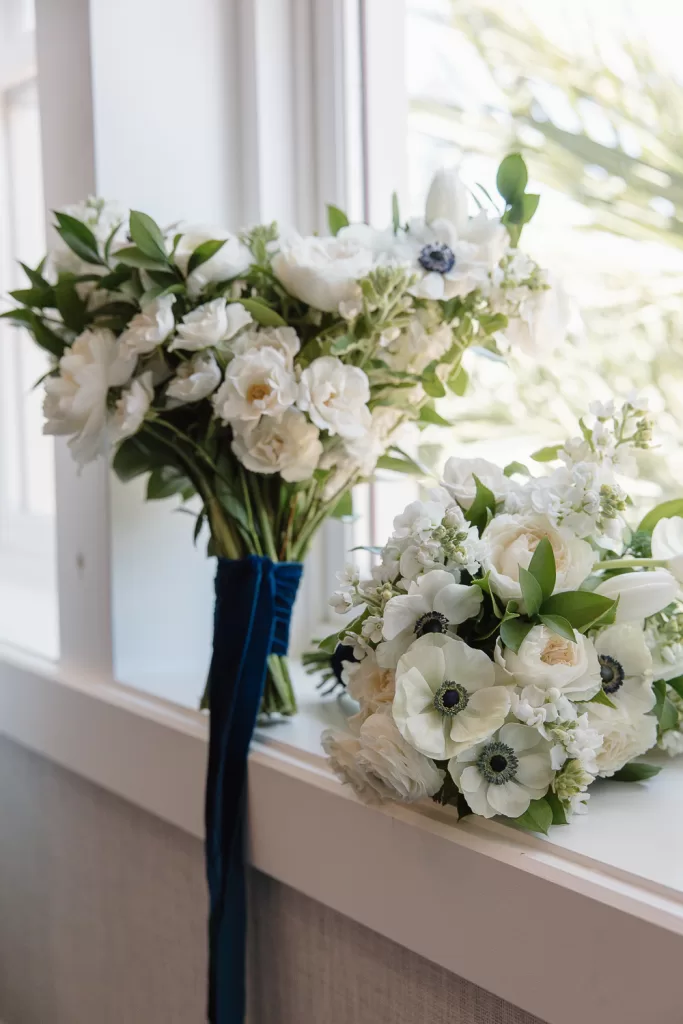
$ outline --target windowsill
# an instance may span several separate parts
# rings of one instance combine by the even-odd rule
[[[322,727],[344,721],[341,701],[319,699],[311,679],[299,671],[300,716],[257,730],[250,758],[250,858],[255,867],[531,1012],[550,1024],[618,1021],[622,1024],[670,1024],[680,1018],[677,963],[683,953],[683,799],[683,764],[669,761],[659,777],[646,785],[603,784],[591,800],[589,814],[545,838],[527,835],[502,824],[469,818],[456,826],[453,811],[435,806],[366,808],[328,772],[318,743]],[[0,733],[201,838],[207,725],[205,716],[128,688],[97,682],[68,680],[51,664],[7,650],[0,650]],[[580,961],[582,985],[567,986],[567,975]],[[657,979],[656,995],[643,979]],[[501,956],[504,936],[514,936]]]

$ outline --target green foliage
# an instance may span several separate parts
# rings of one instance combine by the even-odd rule
[[[528,571],[537,581],[544,601],[552,596],[556,582],[556,566],[553,548],[547,537],[543,537],[538,544],[530,562]]]
[[[569,823],[564,805],[560,799],[553,792],[549,790],[544,798],[551,808],[552,812],[552,824],[557,825],[566,825]]]
[[[557,615],[567,620],[572,627],[583,632],[616,607],[616,602],[602,595],[587,591],[572,591],[553,595],[544,601],[541,611],[543,615]]]
[[[66,326],[78,334],[83,330],[89,320],[86,303],[79,297],[73,279],[61,276],[54,289],[55,304]]]
[[[562,443],[557,445],[547,446],[542,448],[533,453],[531,457],[535,462],[543,463],[553,461],[557,459],[560,451],[561,451],[563,447]]]
[[[527,467],[523,464],[517,461],[513,461],[506,466],[503,472],[506,477],[510,477],[516,474],[520,475],[529,476],[531,475]]]
[[[466,393],[469,383],[469,375],[462,365],[456,367],[447,379],[447,386],[457,396],[461,397]]]
[[[187,272],[188,276],[196,269],[211,258],[224,247],[226,240],[210,240],[202,243],[194,250],[189,259]]]
[[[347,215],[339,208],[332,204],[327,204],[328,227],[331,235],[336,236],[341,229],[349,225],[349,220]]]
[[[603,689],[601,687],[598,691],[587,703],[594,703],[606,706],[612,709],[616,709],[616,706],[610,699]]]
[[[672,500],[666,501],[656,506],[646,514],[638,525],[637,530],[650,533],[661,519],[677,516],[683,516],[683,498],[678,498]]]
[[[554,810],[546,797],[540,799],[531,801],[528,809],[524,814],[513,820],[515,825],[524,830],[528,831],[541,833],[547,835],[550,827],[553,823],[554,817]]]
[[[130,218],[130,235],[137,248],[146,256],[162,265],[168,262],[164,238],[160,229],[153,219],[146,214],[139,211],[131,211]]]
[[[634,761],[628,764],[608,778],[608,781],[613,781],[630,783],[647,780],[654,777],[660,773],[661,767],[641,762]]]
[[[497,188],[507,205],[511,205],[523,197],[528,181],[528,173],[525,162],[519,153],[512,153],[505,157],[499,166],[496,179]]]
[[[663,680],[656,680],[653,685],[656,701],[653,712],[658,722],[660,731],[665,732],[670,729],[678,727],[678,713],[676,707],[667,695],[667,683]]]
[[[540,622],[553,632],[562,637],[572,642],[576,642],[576,635],[569,621],[565,618],[559,615],[541,613],[539,616]]]
[[[115,258],[118,262],[127,266],[139,269],[152,270],[167,270],[167,264],[159,259],[152,257],[136,246],[130,246],[118,250],[115,254]]]
[[[444,427],[451,427],[453,424],[440,415],[431,405],[424,405],[420,408],[419,417],[420,423],[436,425]]]
[[[480,534],[488,523],[490,516],[495,515],[496,503],[495,496],[492,491],[481,482],[476,476],[473,477],[476,487],[475,497],[472,504],[468,510],[464,511],[465,516],[472,525],[476,526]]]
[[[539,611],[543,602],[544,594],[540,584],[531,571],[527,570],[520,566],[519,569],[519,580],[525,607],[526,613],[529,617],[534,617]]]
[[[55,211],[55,217],[57,221],[57,232],[69,248],[81,259],[88,263],[101,266],[104,262],[100,255],[97,241],[93,233],[88,226],[77,219],[65,213]]]
[[[516,618],[504,619],[500,625],[500,636],[502,641],[505,646],[515,653],[518,653],[521,646],[529,632],[533,627],[533,623],[525,619],[517,617]]]
[[[342,496],[330,514],[331,518],[345,519],[353,516],[354,514],[352,494],[351,491],[347,491]]]
[[[379,458],[376,468],[380,470],[388,470],[394,472],[423,477],[425,474],[424,469],[415,462],[406,458],[400,458],[389,455],[384,455]]]
[[[251,314],[253,318],[259,325],[267,327],[278,327],[287,326],[287,321],[278,313],[264,302],[250,298],[241,298],[237,300]]]
[[[400,227],[400,216],[398,196],[396,192],[392,192],[392,226],[395,235],[397,233]]]
[[[195,493],[193,485],[186,475],[172,466],[162,466],[153,470],[149,477],[147,486],[146,495],[147,500],[159,500],[171,497],[178,494],[186,501]]]

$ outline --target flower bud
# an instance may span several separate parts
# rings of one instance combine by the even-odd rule
[[[666,569],[657,569],[652,571],[634,572],[618,575],[606,580],[597,587],[595,592],[612,599],[620,598],[616,613],[616,623],[639,621],[649,617],[664,609],[675,599],[678,591],[678,583],[674,576]]]
[[[441,219],[446,220],[455,226],[457,234],[461,235],[467,226],[468,218],[468,191],[456,169],[442,169],[435,174],[428,193],[426,204],[425,218],[428,224]]]

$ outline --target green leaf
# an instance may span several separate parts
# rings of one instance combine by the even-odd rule
[[[167,264],[159,259],[151,257],[138,247],[132,246],[119,249],[115,254],[115,259],[124,265],[134,267],[139,269],[168,271]]]
[[[435,373],[429,375],[425,374],[422,379],[422,385],[426,394],[433,398],[443,398],[446,394],[446,389],[439,377],[437,377]]]
[[[590,626],[608,612],[613,609],[616,603],[610,598],[588,591],[574,591],[551,595],[544,603],[541,608],[542,615],[559,615],[566,619],[576,629],[581,630]]]
[[[188,263],[187,274],[188,278],[193,271],[213,257],[225,244],[226,244],[225,240],[210,240],[203,243],[198,246],[191,255]]]
[[[346,214],[339,208],[332,204],[327,204],[327,213],[329,230],[331,235],[336,236],[342,228],[349,225],[349,220]]]
[[[7,319],[16,326],[27,326],[32,327],[36,315],[29,308],[16,308],[0,314],[0,319]]]
[[[396,234],[400,227],[400,217],[398,196],[395,190],[392,194],[392,225],[394,234]]]
[[[351,333],[347,333],[334,340],[330,349],[331,353],[338,355],[349,350],[355,346],[359,345],[358,339]]]
[[[91,264],[102,265],[103,261],[99,254],[98,243],[93,233],[88,226],[79,220],[65,213],[55,212],[55,217],[59,226],[56,230],[70,249],[83,260]]]
[[[529,565],[529,572],[534,576],[540,587],[543,600],[547,600],[553,593],[556,582],[556,564],[552,545],[547,537],[543,537],[537,545]]]
[[[586,703],[594,703],[609,707],[616,710],[616,706],[610,699],[602,688]]]
[[[47,306],[54,306],[55,302],[54,295],[54,290],[49,286],[45,288],[41,287],[33,287],[26,289],[17,289],[9,292],[10,296],[18,302],[28,307],[37,308],[42,309]]]
[[[556,460],[560,452],[564,446],[561,444],[551,446],[543,447],[532,454],[531,457],[534,461],[542,463]]]
[[[147,500],[161,500],[180,493],[185,498],[190,496],[194,491],[193,485],[187,476],[173,466],[163,466],[154,469],[150,475],[148,481],[146,495]]]
[[[496,179],[496,185],[500,194],[508,204],[512,204],[523,196],[528,182],[528,174],[525,162],[520,154],[512,153],[505,157],[499,166]]]
[[[530,472],[525,465],[517,461],[513,461],[506,466],[503,472],[506,477],[510,477],[516,474],[530,476]]]
[[[130,218],[130,234],[133,241],[139,250],[149,258],[163,265],[168,262],[163,234],[154,220],[146,214],[139,211],[131,211]]]
[[[130,438],[123,441],[119,446],[112,461],[112,467],[118,478],[125,483],[149,471],[151,467],[148,455],[141,447],[136,438]]]
[[[666,681],[669,686],[683,699],[683,676],[679,676],[674,678],[673,678]]]
[[[529,571],[520,566],[519,569],[519,580],[527,615],[532,618],[538,613],[544,598],[544,594],[540,584],[534,575]]]
[[[133,268],[120,264],[115,270],[101,278],[99,282],[99,287],[105,290],[115,291],[123,284],[131,279],[133,272]]]
[[[640,523],[637,528],[639,531],[652,532],[657,523],[662,519],[677,516],[683,516],[683,499],[673,499],[660,504],[647,513]]]
[[[537,832],[547,835],[550,827],[553,823],[554,815],[553,808],[546,798],[531,801],[528,809],[524,814],[513,820],[516,825],[521,828],[528,831]]]
[[[546,615],[542,614],[539,616],[542,623],[553,632],[572,642],[577,642],[576,635],[569,621],[563,617],[558,615]]]
[[[540,196],[536,194],[525,194],[513,202],[502,219],[502,222],[507,224],[522,225],[529,222],[533,217],[539,204]]]
[[[71,280],[60,278],[54,289],[56,306],[66,325],[77,333],[81,332],[88,321],[87,304],[79,297],[75,286]]]
[[[510,618],[502,621],[500,627],[500,636],[505,646],[517,654],[526,637],[533,627],[533,623],[519,618]]]
[[[494,314],[481,314],[478,319],[479,325],[484,334],[488,336],[502,330],[508,326],[508,318],[505,314],[499,313]]]
[[[352,495],[350,490],[344,493],[330,514],[331,518],[345,518],[353,516],[354,514]]]
[[[378,460],[376,466],[377,469],[419,476],[425,476],[424,471],[417,463],[404,459],[398,458],[388,455],[382,455]]]
[[[661,767],[641,762],[631,762],[609,777],[608,780],[628,783],[642,781],[652,778],[660,773]]]
[[[244,298],[238,300],[241,305],[250,312],[254,320],[262,326],[269,326],[276,327],[287,326],[287,322],[280,314],[264,303],[255,299],[248,299]]]
[[[464,514],[468,521],[477,527],[481,534],[488,522],[489,517],[488,513],[495,514],[496,504],[495,496],[492,491],[483,484],[476,476],[473,476],[476,487],[476,491],[474,501],[468,510],[464,510]]]
[[[469,383],[469,375],[463,366],[459,366],[451,374],[447,381],[448,388],[455,394],[461,398],[466,393]]]
[[[34,270],[22,262],[20,260],[20,265],[34,287],[44,289],[50,287],[48,282],[42,275],[39,270]]]
[[[678,723],[678,713],[676,707],[667,695],[667,683],[663,680],[658,680],[653,683],[653,688],[656,697],[656,701],[653,712],[658,722],[660,730],[664,732],[677,727]]]
[[[553,816],[552,820],[552,824],[557,825],[567,825],[568,821],[566,812],[561,800],[552,791],[548,791],[544,799],[546,800],[551,808]]]
[[[427,405],[421,407],[419,415],[419,421],[423,423],[436,425],[446,427],[452,427],[453,423],[444,418],[431,407]]]
[[[33,334],[36,343],[42,348],[57,358],[61,358],[67,346],[65,340],[45,325],[41,319],[36,314],[32,314],[32,323],[28,325]]]

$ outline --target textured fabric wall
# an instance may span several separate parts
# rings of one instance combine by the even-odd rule
[[[0,1020],[5,1024],[203,1024],[204,1010],[206,903],[201,845],[192,838],[6,740],[0,738]],[[269,878],[253,872],[251,880],[251,1024],[538,1024],[536,1019]]]

